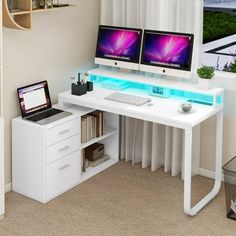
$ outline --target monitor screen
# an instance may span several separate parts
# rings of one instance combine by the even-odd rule
[[[140,69],[144,71],[156,73],[161,73],[169,75],[176,75],[176,73],[180,76],[186,76],[188,71],[191,75],[192,54],[193,46],[193,34],[178,33],[158,31],[146,30],[144,32],[144,36],[142,50],[141,64]]]
[[[140,50],[142,37],[142,29],[126,28],[122,27],[106,26],[100,25],[98,33],[97,46],[96,50],[95,63],[103,65],[106,65],[130,69],[139,69]]]

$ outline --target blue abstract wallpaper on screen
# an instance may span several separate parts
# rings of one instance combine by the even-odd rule
[[[127,30],[115,29],[106,29],[101,28],[99,34],[96,56],[98,57],[111,59],[115,59],[122,60],[130,62],[138,62],[139,58],[140,46],[140,32],[136,31]]]
[[[189,62],[191,58],[191,50],[192,46],[190,37],[176,35],[154,34],[147,34],[145,40],[143,51],[142,63],[147,64],[169,66],[180,68],[184,69],[189,67]]]

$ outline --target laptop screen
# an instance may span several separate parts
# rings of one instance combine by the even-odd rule
[[[47,81],[44,81],[37,83],[19,88],[18,87],[17,92],[19,100],[22,117],[27,117],[34,114],[45,110],[51,108],[51,102],[48,87]]]

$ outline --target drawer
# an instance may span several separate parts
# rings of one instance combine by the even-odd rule
[[[66,191],[70,188],[79,183],[80,182],[81,172],[81,166],[79,152],[77,151],[47,166],[47,200],[49,200]]]
[[[62,157],[67,155],[78,150],[79,148],[79,135],[75,135],[51,146],[47,148],[47,164],[51,163]]]
[[[48,130],[47,133],[47,146],[51,145],[60,141],[67,138],[79,133],[79,118],[78,118],[71,121],[67,122],[55,127]]]

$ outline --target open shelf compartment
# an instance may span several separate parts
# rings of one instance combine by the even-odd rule
[[[105,128],[105,134],[97,138],[91,140],[85,143],[81,144],[80,149],[81,150],[93,144],[98,142],[104,144],[104,152],[105,154],[110,156],[110,159],[107,160],[101,163],[94,167],[89,166],[84,173],[83,171],[82,174],[82,182],[99,173],[109,167],[113,165],[119,161],[119,116],[115,114],[105,112],[105,119],[106,123]]]
[[[81,180],[82,182],[85,181],[90,178],[106,169],[110,167],[118,162],[119,161],[114,159],[110,159],[102,163],[95,167],[88,167],[85,172],[82,173],[82,178]]]
[[[106,138],[108,138],[113,135],[117,133],[118,132],[117,130],[112,128],[106,127],[105,130],[105,134],[99,137],[92,139],[89,141],[81,144],[81,149],[83,149],[89,146],[102,140]]]

